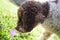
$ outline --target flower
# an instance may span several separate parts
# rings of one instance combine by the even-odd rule
[[[13,38],[16,34],[17,34],[15,30],[13,29],[9,31],[11,32],[10,33]]]

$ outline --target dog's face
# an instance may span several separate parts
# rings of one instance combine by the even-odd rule
[[[43,14],[42,9],[42,5],[38,2],[33,1],[29,1],[27,2],[26,2],[20,6],[19,10],[18,11],[18,21],[16,29],[17,30],[21,32],[29,32],[40,22],[41,24],[44,20],[45,16]]]

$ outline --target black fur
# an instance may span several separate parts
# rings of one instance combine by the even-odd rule
[[[49,6],[48,2],[42,3],[34,1],[29,1],[22,3],[22,5],[20,5],[20,7],[18,11],[18,20],[16,30],[20,31],[21,32],[29,32],[39,23],[43,23],[45,18],[48,16],[49,10]]]

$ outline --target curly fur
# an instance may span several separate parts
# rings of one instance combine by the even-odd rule
[[[18,23],[17,23],[17,28],[16,29],[23,32],[22,30],[24,30],[24,33],[26,31],[27,32],[31,31],[40,20],[41,23],[43,23],[45,17],[46,18],[48,14],[49,11],[49,8],[48,8],[49,7],[47,2],[42,4],[40,2],[36,2],[36,1],[28,1],[28,2],[24,2],[20,7],[18,11]],[[46,7],[45,5],[47,5]],[[39,19],[39,18],[41,18]],[[45,5],[44,5],[45,4]],[[44,11],[44,12],[43,11]],[[39,21],[38,21],[39,20]],[[20,29],[19,29],[20,28]]]

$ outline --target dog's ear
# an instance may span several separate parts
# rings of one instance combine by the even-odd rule
[[[46,18],[48,16],[50,7],[48,2],[46,2],[42,4],[42,13],[45,17]]]
[[[41,4],[41,8],[39,12],[36,16],[36,20],[35,18],[36,22],[38,22],[43,23],[45,19],[45,17],[46,19],[49,13],[49,6],[48,2],[43,3]]]

